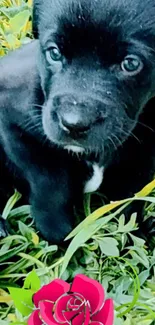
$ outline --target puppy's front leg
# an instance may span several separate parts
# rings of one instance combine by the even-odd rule
[[[72,186],[70,181],[68,172],[65,170],[55,169],[52,173],[47,170],[42,173],[37,174],[37,178],[31,179],[31,188],[30,201],[32,209],[32,215],[34,216],[37,229],[38,229],[45,239],[51,242],[58,243],[62,241],[65,237],[72,229],[74,221],[74,213],[73,209],[74,201],[74,190]]]
[[[3,135],[5,130],[5,136],[2,137],[2,144],[7,155],[14,164],[21,172],[22,177],[29,183],[30,191],[30,202],[32,205],[32,213],[38,229],[47,240],[54,242],[60,242],[70,231],[72,227],[74,219],[73,216],[73,210],[74,200],[77,194],[78,188],[77,184],[74,185],[74,169],[72,161],[66,153],[53,149],[44,147],[33,138],[23,133],[16,127],[9,127],[7,130],[3,128]]]

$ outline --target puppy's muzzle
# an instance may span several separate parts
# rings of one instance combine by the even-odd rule
[[[53,105],[56,109],[55,111],[57,115],[57,120],[58,118],[60,128],[62,129],[72,137],[78,137],[86,135],[95,124],[100,123],[104,123],[107,114],[103,114],[103,104],[101,101],[87,98],[83,99],[76,98],[75,96],[68,96],[58,96],[54,97],[53,101]]]

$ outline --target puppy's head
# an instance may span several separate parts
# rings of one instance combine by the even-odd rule
[[[80,152],[106,152],[108,148],[112,151],[125,141],[134,128],[145,105],[155,94],[155,5],[154,0],[68,0],[35,0],[34,5],[34,28],[39,39],[39,68],[45,99],[42,115],[42,121],[44,132],[51,141],[65,148]]]

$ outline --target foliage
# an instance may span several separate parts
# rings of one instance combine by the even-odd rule
[[[133,200],[141,199],[147,201],[146,212],[147,218],[154,213],[154,206],[155,200],[154,196],[149,196],[145,197],[155,186],[155,181],[153,181],[134,197],[128,200],[112,203],[94,211],[81,222],[68,237],[72,239],[67,249],[55,245],[51,245],[38,236],[34,228],[29,206],[21,206],[14,209],[14,204],[18,201],[20,197],[17,192],[10,199],[4,210],[3,216],[6,218],[11,226],[12,234],[0,242],[0,261],[1,265],[0,278],[0,318],[3,325],[12,324],[26,324],[26,320],[28,315],[31,311],[32,306],[31,302],[33,293],[37,291],[40,285],[46,284],[55,278],[60,277],[65,280],[72,281],[73,277],[78,273],[83,273],[101,282],[106,290],[108,296],[114,299],[116,312],[115,325],[119,324],[132,325],[138,324],[147,325],[151,324],[155,318],[155,258],[154,239],[148,248],[144,240],[136,236],[135,232],[137,228],[136,219],[136,214],[133,214],[128,222],[125,222],[125,217],[121,213],[127,204],[132,204]],[[84,201],[91,204],[84,210],[94,209],[91,200]],[[120,206],[117,210],[113,210],[115,204]]]
[[[28,42],[29,42],[32,37],[31,28],[32,23],[31,18],[31,12],[32,0],[24,1],[26,0],[0,0],[0,56],[7,54],[9,50],[13,50]]]

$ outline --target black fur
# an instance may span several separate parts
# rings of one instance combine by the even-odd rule
[[[89,169],[87,161],[96,161],[105,168],[102,189],[109,199],[119,199],[132,195],[153,178],[155,169],[155,47],[155,5],[153,0],[45,0],[34,0],[34,33],[37,40],[1,60],[0,65],[0,142],[4,157],[4,161],[9,159],[17,173],[22,189],[29,197],[37,227],[47,240],[57,242],[61,241],[73,226],[73,206],[81,197],[83,188]],[[135,55],[140,61],[141,69],[134,74],[128,73],[122,70],[122,63],[128,55]],[[75,145],[84,149],[84,154],[79,158],[67,152],[66,147]],[[50,54],[54,43],[61,50],[61,57],[59,61],[51,61]]]

